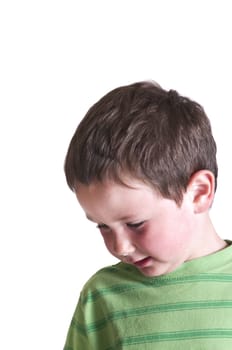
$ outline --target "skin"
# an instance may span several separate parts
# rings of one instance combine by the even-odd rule
[[[111,254],[123,262],[134,265],[146,276],[150,277],[163,275],[173,271],[187,261],[213,253],[224,248],[227,244],[217,234],[211,222],[209,215],[209,209],[212,204],[214,193],[214,178],[211,172],[202,170],[194,175],[190,180],[187,190],[184,194],[182,203],[179,207],[173,200],[164,198],[155,192],[153,188],[138,180],[129,178],[125,179],[128,187],[111,181],[93,183],[89,185],[77,184],[76,189],[76,196],[88,219],[96,223],[101,233],[107,248]]]

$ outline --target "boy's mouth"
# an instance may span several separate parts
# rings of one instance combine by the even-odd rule
[[[145,258],[144,258],[133,263],[136,267],[142,268],[148,266],[151,261],[151,257],[149,256]]]

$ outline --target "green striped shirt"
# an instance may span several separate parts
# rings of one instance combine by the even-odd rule
[[[214,254],[187,262],[173,272],[159,277],[145,277],[135,267],[122,263],[98,271],[86,284],[83,289],[69,329],[64,350],[118,350],[123,349],[132,350],[149,350],[153,349],[166,350],[179,350],[183,349],[192,350],[227,350],[232,349],[232,245],[225,249]]]

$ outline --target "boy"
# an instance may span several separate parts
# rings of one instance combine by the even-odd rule
[[[198,104],[172,90],[166,91],[154,82],[140,82],[113,90],[93,105],[79,125],[70,143],[65,162],[65,171],[68,184],[75,194],[88,219],[96,223],[108,250],[121,261],[117,264],[99,271],[84,285],[66,340],[65,350],[116,350],[120,349],[147,350],[153,349],[166,350],[194,349],[215,350],[232,349],[232,248],[229,242],[219,237],[210,221],[209,210],[213,201],[217,179],[216,145],[212,135],[210,123],[202,107]]]

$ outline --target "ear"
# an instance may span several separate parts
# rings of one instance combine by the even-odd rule
[[[215,186],[215,180],[214,176],[212,172],[208,170],[200,170],[193,174],[190,179],[187,189],[188,194],[191,196],[191,200],[194,207],[194,212],[197,213],[201,213],[205,212],[209,210],[212,204],[214,198]]]

